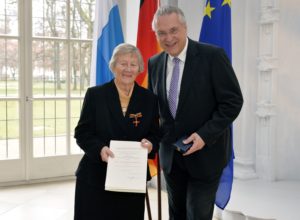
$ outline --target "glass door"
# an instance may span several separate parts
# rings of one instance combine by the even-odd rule
[[[22,113],[21,109],[23,104],[20,90],[22,88],[21,83],[22,79],[20,73],[21,69],[20,60],[20,49],[19,26],[18,22],[19,18],[18,1],[0,1],[0,80],[0,181],[13,181],[25,179],[25,161],[22,150],[24,146],[23,143],[24,137],[21,132],[22,130],[22,124],[21,117]]]
[[[32,151],[31,157],[29,161],[29,178],[33,179],[74,175],[75,170],[82,155],[79,148],[74,141],[73,134],[74,128],[78,120],[82,103],[82,99],[86,89],[89,84],[89,77],[91,57],[94,7],[96,1],[92,0],[58,0],[48,1],[32,0],[32,47],[31,86],[32,89],[28,95],[32,113],[32,143],[30,143]]]
[[[84,95],[89,84],[89,80],[95,0],[58,0],[46,1],[34,0],[27,4],[22,1],[8,0],[0,3],[0,44],[4,49],[0,50],[0,158],[0,182],[23,181],[46,178],[58,177],[74,175],[77,166],[82,154],[73,137],[73,132],[79,118],[81,108]],[[6,23],[1,23],[1,16],[6,19]],[[12,8],[14,13],[7,11]],[[1,12],[2,7],[6,9]]]

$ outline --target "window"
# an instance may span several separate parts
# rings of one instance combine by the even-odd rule
[[[14,159],[19,158],[19,140],[20,134],[19,111],[20,104],[18,99],[19,95],[19,43],[18,20],[19,20],[18,13],[18,2],[14,0],[7,0],[3,1],[0,1],[0,70],[0,159]]]
[[[14,0],[2,0],[0,4],[0,126],[0,160],[17,159],[22,157],[22,148],[31,149],[32,157],[41,157],[78,154],[80,151],[73,138],[73,132],[79,118],[82,101],[90,80],[90,68],[95,4],[95,0],[31,0],[31,11],[22,1]],[[31,19],[26,19],[29,15]]]

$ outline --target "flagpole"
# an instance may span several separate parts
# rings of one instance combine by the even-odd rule
[[[157,153],[157,189],[158,193],[157,191],[158,203],[158,220],[162,220],[162,212],[161,207],[162,209],[161,198],[161,173],[160,162],[159,153]],[[157,4],[159,8],[160,5],[160,0],[157,0]]]
[[[140,85],[147,88],[148,84],[148,76],[147,67],[148,59],[160,51],[156,38],[155,34],[152,30],[151,24],[152,22],[153,16],[160,4],[160,0],[140,0],[140,6],[139,17],[137,39],[137,46],[140,50],[143,57],[144,64],[145,68],[144,72],[140,73],[138,77],[136,78],[136,82]],[[158,220],[162,220],[161,207],[161,178],[158,152],[154,159],[150,159],[149,161],[152,166],[149,166],[150,168],[151,177],[157,175],[157,202],[158,216]],[[147,204],[148,215],[151,214],[150,204]],[[153,168],[157,168],[154,172]]]
[[[150,204],[149,197],[148,189],[146,186],[146,203],[148,216],[148,220],[152,220],[152,217]]]
[[[162,216],[161,209],[161,177],[160,160],[158,152],[157,154],[157,189],[158,205],[158,220],[161,220]]]

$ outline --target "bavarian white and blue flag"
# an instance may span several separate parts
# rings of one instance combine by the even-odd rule
[[[124,42],[120,16],[119,13],[119,9],[117,3],[113,0],[96,0],[95,16],[94,27],[93,42],[92,57],[91,67],[90,84],[92,86],[96,85],[100,85],[109,81],[113,78],[113,74],[111,72],[109,68],[109,62],[112,55],[113,49],[119,44]]]
[[[206,3],[202,25],[199,41],[202,42],[216,45],[224,49],[230,61],[232,60],[231,43],[231,0],[207,0]],[[230,161],[224,169],[222,174],[216,196],[216,200],[215,203],[219,208],[224,209],[229,201],[231,193],[233,178],[233,162],[234,156],[232,136],[232,126],[231,128],[231,141],[232,153]]]

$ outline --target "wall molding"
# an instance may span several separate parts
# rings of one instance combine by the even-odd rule
[[[255,170],[255,165],[252,159],[247,159],[239,157],[236,157],[234,160],[234,177],[236,178],[245,180],[246,179],[254,179],[258,177]]]

